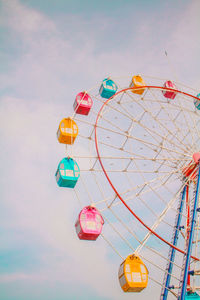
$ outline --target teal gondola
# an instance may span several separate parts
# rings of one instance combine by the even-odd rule
[[[63,158],[60,162],[59,164],[55,175],[57,183],[60,187],[65,187],[74,188],[80,176],[80,170],[78,165],[75,160],[74,160],[71,158]]]
[[[200,296],[195,292],[189,293],[191,292],[186,292],[186,295],[185,300],[197,300],[198,299],[199,300],[200,298]]]
[[[100,93],[101,97],[108,99],[115,94],[118,88],[114,81],[108,78],[104,79],[101,85],[99,91],[99,95]]]
[[[194,104],[197,109],[200,110],[200,96],[200,92],[199,95],[198,93],[196,97],[199,98],[199,100],[195,99],[194,100]]]

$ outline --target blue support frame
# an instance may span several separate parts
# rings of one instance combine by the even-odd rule
[[[188,243],[188,247],[186,257],[185,267],[184,272],[183,283],[182,285],[180,297],[179,296],[178,300],[185,300],[186,294],[187,285],[188,275],[189,268],[191,255],[192,251],[192,245],[194,233],[195,226],[196,220],[197,207],[199,195],[200,176],[200,163],[199,161],[198,168],[198,177],[197,181],[195,197],[193,209],[192,214],[192,219],[191,223],[190,234]]]
[[[177,251],[173,248],[170,248],[169,257],[169,262],[170,260],[168,267],[166,271],[167,272],[167,276],[163,285],[164,285],[164,291],[161,296],[161,299],[166,300],[168,295],[170,281],[172,272],[173,264],[175,256],[175,251]],[[177,244],[179,232],[179,229],[181,221],[183,208],[185,195],[186,193],[186,186],[185,184],[183,191],[182,190],[181,202],[180,202],[178,215],[177,222],[175,226],[175,231],[172,243],[175,247]],[[171,255],[170,253],[171,251]]]

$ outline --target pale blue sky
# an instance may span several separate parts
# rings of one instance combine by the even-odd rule
[[[137,72],[159,77],[173,77],[195,88],[200,89],[199,69],[200,37],[199,1],[113,1],[23,0],[0,0],[0,67],[1,138],[2,142],[1,153],[2,163],[0,217],[0,300],[65,300],[96,300],[147,299],[142,294],[135,298],[131,295],[122,295],[116,274],[118,270],[117,258],[104,242],[100,240],[88,248],[88,244],[80,244],[75,235],[74,228],[74,220],[80,207],[75,203],[71,192],[60,191],[56,185],[54,175],[57,164],[64,154],[63,148],[58,144],[55,138],[58,123],[63,116],[71,112],[74,96],[80,91],[95,85],[110,74],[121,76]],[[170,64],[164,54],[164,50],[168,51]]]

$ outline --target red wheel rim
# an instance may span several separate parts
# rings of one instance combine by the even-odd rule
[[[180,91],[175,89],[167,88],[159,86],[139,86],[141,87],[136,87],[126,88],[121,90],[116,93],[111,97],[105,101],[103,105],[101,107],[98,113],[95,124],[95,144],[97,155],[99,161],[104,174],[106,177],[110,185],[120,200],[123,204],[129,211],[146,229],[163,242],[174,249],[183,254],[185,254],[185,253],[182,249],[178,248],[166,240],[149,227],[139,216],[135,214],[135,213],[127,204],[117,190],[117,189],[112,182],[105,168],[104,167],[99,150],[98,144],[98,140],[97,129],[99,118],[103,109],[107,104],[109,102],[116,96],[119,94],[130,90],[147,88],[158,89],[176,92],[176,93],[185,95],[186,96],[199,100],[199,98],[185,92]],[[196,257],[192,256],[190,257],[194,259],[195,260],[200,261],[200,259]]]

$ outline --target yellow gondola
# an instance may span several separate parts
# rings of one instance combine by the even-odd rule
[[[57,131],[57,136],[58,140],[60,143],[69,144],[73,144],[78,134],[78,127],[74,120],[73,120],[70,118],[65,118],[60,122],[59,127]]]
[[[139,87],[144,86],[146,85],[143,79],[140,75],[134,75],[132,78],[131,82],[129,87]],[[132,92],[137,94],[142,95],[145,90],[145,88],[140,88],[142,89],[133,89]]]
[[[118,275],[120,284],[123,291],[126,292],[139,292],[146,288],[148,283],[148,271],[145,265],[139,257],[139,256],[132,254],[134,255],[129,255],[122,263],[120,266]]]

